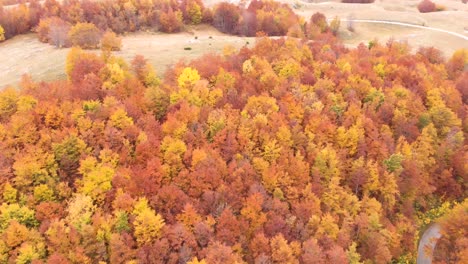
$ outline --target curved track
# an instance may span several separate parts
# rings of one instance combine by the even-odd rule
[[[435,223],[435,224],[430,225],[423,234],[420,240],[418,248],[417,264],[431,264],[432,262],[432,253],[437,243],[437,240],[441,237],[441,233],[440,232],[441,228],[439,224]]]
[[[468,41],[468,36],[458,33],[442,29],[431,27],[413,24],[401,22],[393,21],[377,20],[357,19],[356,19],[351,20],[351,21],[359,23],[368,23],[385,24],[402,26],[416,28],[430,30],[444,33],[464,39],[466,41]],[[350,20],[346,19],[341,19],[341,21],[350,21]]]

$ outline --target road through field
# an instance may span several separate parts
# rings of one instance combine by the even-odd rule
[[[350,21],[360,23],[369,23],[384,24],[402,26],[415,28],[427,30],[430,30],[444,33],[464,39],[466,41],[468,41],[468,36],[454,32],[438,28],[431,27],[413,24],[395,21],[377,20],[357,19],[342,19],[340,20],[345,22]],[[467,49],[468,47],[468,42],[467,44]]]

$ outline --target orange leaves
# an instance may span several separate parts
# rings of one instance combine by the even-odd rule
[[[182,19],[183,21],[182,13],[179,11],[174,11],[170,8],[167,12],[163,12],[160,16],[159,18],[159,22],[161,25],[161,31],[168,33],[171,33],[178,32],[182,29],[183,23]]]
[[[90,49],[97,48],[99,44],[100,38],[100,32],[94,24],[90,23],[78,23],[71,28],[68,34],[71,42],[73,45],[78,46],[84,49]]]
[[[8,89],[0,93],[0,188],[3,192],[0,209],[0,229],[11,231],[8,242],[0,241],[0,257],[30,261],[31,256],[57,263],[102,261],[107,262],[145,263],[149,261],[203,263],[306,263],[387,262],[413,254],[413,238],[418,227],[417,215],[433,206],[433,202],[459,198],[462,194],[466,154],[464,148],[464,102],[456,96],[463,95],[465,80],[449,80],[443,62],[407,53],[405,48],[394,43],[349,51],[331,39],[305,43],[292,39],[260,38],[255,47],[225,56],[208,56],[170,71],[164,78],[159,79],[149,63],[140,55],[133,60],[131,73],[122,59],[92,55],[74,47],[66,63],[70,81],[37,84],[25,77],[20,90]],[[277,16],[283,18],[289,13],[283,5],[253,1],[249,13],[258,9],[264,24]],[[147,20],[134,3],[126,2],[125,16],[141,15],[142,22]],[[47,250],[29,243],[29,236],[35,237]],[[462,55],[457,54],[451,63],[458,70]],[[324,22],[321,16],[316,16],[316,30]],[[279,31],[284,20],[268,28]],[[145,1],[146,11],[150,12],[152,3]],[[249,24],[258,23],[243,15]]]

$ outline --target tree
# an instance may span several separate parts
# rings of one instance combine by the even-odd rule
[[[235,34],[237,29],[238,23],[239,23],[240,13],[237,6],[225,2],[223,2],[216,6],[215,11],[213,17],[213,25],[223,33]]]
[[[14,220],[21,224],[31,228],[37,226],[38,223],[35,217],[34,211],[25,206],[22,206],[16,203],[10,204],[3,203],[0,207],[0,231],[5,230],[9,225],[12,220]]]
[[[104,63],[103,63],[101,58],[97,55],[92,53],[84,53],[78,49],[72,48],[67,57],[67,69],[72,69],[67,73],[69,78],[73,84],[79,84],[86,80],[86,76],[93,74],[99,74],[104,67]],[[95,87],[96,89],[101,87]]]
[[[217,241],[208,246],[205,250],[206,259],[205,257],[205,259],[206,263],[214,264],[233,263],[240,263],[240,264],[244,263],[239,255],[234,252],[233,252],[232,248],[222,244]]]
[[[80,162],[80,166],[79,171],[84,177],[78,182],[79,188],[79,192],[90,197],[98,204],[103,201],[105,196],[106,192],[110,190],[112,186],[111,183],[113,177],[115,173],[114,165],[111,163],[100,163],[93,157],[89,157]],[[101,158],[105,155],[103,150],[101,152]]]
[[[0,42],[5,40],[5,32],[4,28],[0,25]]]
[[[200,80],[200,75],[199,75],[197,70],[189,67],[188,68],[184,68],[184,69],[177,79],[178,84],[180,88],[190,89],[196,82]]]
[[[120,51],[122,45],[122,41],[114,32],[110,31],[106,31],[101,40],[101,49],[104,51]]]
[[[72,44],[73,45],[78,46],[84,49],[93,49],[99,47],[100,36],[100,32],[94,24],[90,23],[78,23],[72,27],[69,32],[68,35]]]
[[[85,226],[91,224],[91,219],[97,207],[93,203],[93,201],[91,197],[81,194],[76,194],[69,202],[67,209],[68,214],[66,219],[68,223],[76,229],[82,231]]]
[[[282,234],[280,234],[272,238],[272,239],[270,243],[272,254],[272,259],[273,263],[281,263],[294,264],[299,263],[298,259],[296,258],[294,250],[291,246],[284,238]]]
[[[0,92],[0,121],[5,120],[15,113],[17,110],[17,104],[19,100],[19,95],[17,91],[12,88],[8,88],[1,91]]]
[[[154,210],[149,207],[148,202],[145,198],[141,198],[135,205],[133,212],[135,219],[133,224],[134,226],[134,233],[137,242],[139,246],[150,243],[161,236],[161,230],[165,224],[163,219],[160,214],[156,214]]]
[[[419,11],[419,12],[424,13],[432,12],[436,11],[436,4],[429,0],[423,0],[423,1],[419,3],[417,7]]]
[[[310,23],[316,25],[320,29],[321,33],[323,33],[328,30],[328,24],[325,15],[324,15],[321,13],[317,12],[313,14],[310,19]],[[336,22],[335,23],[336,25]]]
[[[194,0],[190,0],[185,2],[185,14],[186,19],[189,23],[194,25],[199,24],[202,22],[203,14],[202,6]]]
[[[48,37],[48,42],[53,45],[57,47],[57,48],[68,47],[70,43],[68,35],[70,29],[70,25],[66,22],[59,18],[55,17],[50,19],[50,20],[47,37]]]
[[[467,241],[468,232],[466,228],[466,224],[468,220],[468,199],[466,199],[455,206],[440,219],[441,229],[441,237],[437,243],[434,254],[434,260],[438,263],[446,262],[457,263],[462,263],[468,255],[468,239]]]
[[[336,36],[338,33],[340,26],[341,22],[339,18],[337,16],[331,21],[330,25],[330,29],[332,33]]]
[[[167,33],[171,33],[178,32],[182,29],[183,25],[183,20],[182,13],[179,11],[173,11],[171,7],[167,12],[162,12],[159,18],[159,22],[161,26],[160,30]]]

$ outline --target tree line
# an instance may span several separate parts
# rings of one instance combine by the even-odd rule
[[[67,0],[61,4],[55,0],[46,0],[42,5],[36,0],[32,0],[28,5],[24,4],[8,9],[0,7],[0,35],[5,39],[32,31],[37,32],[40,41],[49,43],[59,47],[79,46],[83,48],[95,48],[99,46],[102,37],[105,33],[114,34],[119,34],[146,29],[169,33],[180,32],[187,25],[194,25],[202,23],[213,25],[222,32],[235,35],[250,36],[262,35],[273,36],[288,36],[313,38],[326,31],[336,34],[339,26],[338,18],[329,26],[323,15],[313,19],[313,23],[307,23],[292,11],[288,5],[272,1],[266,1],[254,0],[246,7],[223,2],[212,8],[206,8],[201,0],[187,0],[179,1],[173,0],[113,1]],[[118,44],[111,44],[111,49],[118,49]]]

